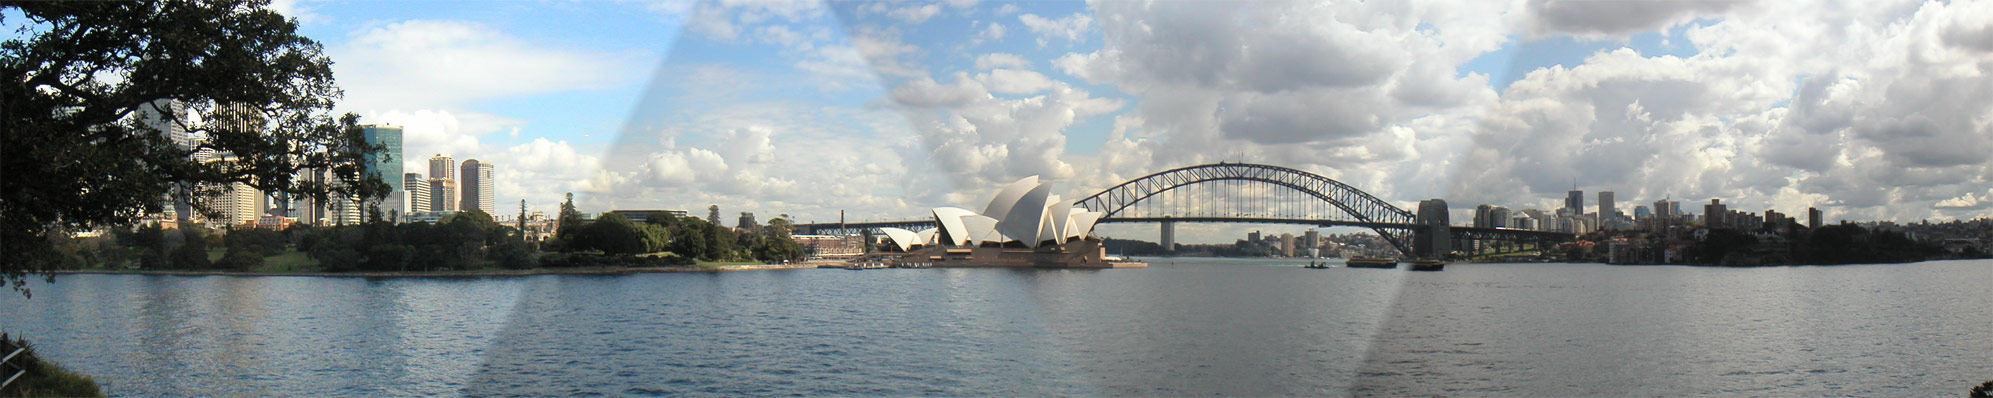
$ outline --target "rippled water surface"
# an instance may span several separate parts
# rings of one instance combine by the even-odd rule
[[[109,394],[132,396],[247,395],[845,395],[1556,395],[1837,395],[1956,396],[1993,375],[1993,260],[1900,265],[1739,269],[1543,264],[1464,264],[1436,273],[1362,269],[1302,269],[1290,260],[1156,259],[1146,270],[1056,271],[973,269],[889,270],[819,270],[465,279],[402,279],[66,275],[53,284],[33,283],[34,299],[0,294],[0,330],[26,336],[51,358],[99,379]]]

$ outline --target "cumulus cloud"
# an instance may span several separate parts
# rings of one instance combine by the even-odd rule
[[[1076,42],[1083,40],[1082,34],[1087,33],[1093,22],[1093,17],[1083,13],[1079,13],[1055,19],[1050,19],[1033,14],[1027,13],[1019,16],[1019,22],[1032,32],[1040,36],[1039,42],[1041,46],[1048,44],[1048,39],[1062,39],[1067,41]]]
[[[1001,40],[1006,34],[1006,27],[1000,23],[996,23],[992,22],[984,27],[984,28],[979,34],[977,40],[978,44],[982,40]]]
[[[1617,1],[1567,0],[1531,0],[1528,7],[1534,23],[1534,33],[1540,35],[1563,34],[1590,37],[1621,37],[1636,33],[1663,29],[1698,18],[1715,16],[1749,2],[1742,0],[1639,0]]]
[[[939,14],[941,10],[940,6],[935,4],[924,4],[926,5],[912,6],[898,8],[888,12],[889,16],[909,24],[920,24]]]
[[[1827,5],[1759,4],[1751,10],[1734,9],[1721,20],[1688,31],[1700,54],[1691,57],[1645,56],[1626,49],[1597,53],[1578,66],[1543,68],[1512,84],[1480,122],[1453,189],[1456,196],[1488,201],[1551,196],[1575,182],[1592,190],[1609,189],[1634,200],[1722,198],[1740,208],[1819,206],[1852,219],[1917,219],[1972,208],[1985,199],[1974,195],[1990,183],[1984,172],[1993,161],[1993,132],[1985,121],[1993,116],[1993,85],[1984,77],[1988,56],[1970,45],[1960,45],[1943,33],[1971,25],[1987,4],[1856,3]]]
[[[987,73],[956,72],[947,84],[927,79],[913,80],[894,88],[892,97],[898,105],[905,107],[919,137],[924,156],[908,158],[917,163],[931,162],[943,175],[922,177],[943,179],[933,182],[945,186],[978,187],[996,186],[1026,175],[1040,175],[1049,179],[1070,179],[1076,176],[1075,168],[1062,157],[1066,144],[1065,131],[1081,118],[1113,112],[1125,106],[1122,101],[1095,97],[1085,91],[1035,72],[1006,69],[997,69]],[[966,201],[965,193],[929,191],[927,199],[959,203]],[[1020,98],[1002,98],[992,93],[1031,96]]]
[[[628,54],[572,50],[558,45],[534,43],[479,24],[454,21],[411,20],[391,23],[357,32],[351,40],[328,50],[337,61],[333,66],[347,95],[340,107],[348,109],[415,109],[468,104],[487,100],[527,94],[610,87],[636,80],[643,75],[628,66],[638,64],[641,57]]]
[[[724,1],[702,2],[693,8],[685,23],[686,29],[711,39],[723,41],[739,40],[744,32],[750,32],[754,26],[778,21],[793,23],[823,16],[822,1],[802,0],[728,0]]]
[[[1031,62],[1015,54],[1003,53],[992,53],[979,55],[975,59],[974,63],[977,70],[984,70],[1003,68],[1026,70],[1031,69],[1032,65]]]
[[[1103,151],[1102,167],[1131,169],[1100,170],[1094,185],[1144,172],[1137,167],[1164,168],[1198,163],[1240,159],[1293,166],[1343,180],[1386,197],[1417,193],[1434,194],[1430,188],[1401,188],[1396,181],[1435,182],[1452,151],[1465,143],[1471,117],[1496,96],[1482,75],[1458,76],[1458,64],[1499,47],[1500,41],[1488,41],[1488,15],[1501,15],[1505,10],[1471,2],[1456,9],[1414,10],[1379,4],[1323,4],[1308,2],[1203,3],[1189,2],[1116,3],[1094,4],[1105,44],[1096,51],[1063,55],[1052,62],[1059,71],[1098,84],[1106,84],[1138,97],[1135,117],[1116,120],[1121,132],[1107,144],[1117,152],[1141,153],[1153,158],[1143,162]]]

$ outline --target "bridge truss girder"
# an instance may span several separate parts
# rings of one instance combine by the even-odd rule
[[[1385,226],[1391,224],[1409,225],[1417,222],[1414,214],[1341,182],[1308,172],[1278,166],[1230,163],[1220,163],[1185,167],[1163,171],[1122,183],[1080,200],[1075,205],[1103,214],[1101,222],[1112,222],[1118,213],[1161,193],[1183,187],[1219,181],[1242,181],[1262,183],[1294,190],[1327,203],[1355,219],[1353,224],[1368,225],[1402,253],[1411,254],[1411,231]]]

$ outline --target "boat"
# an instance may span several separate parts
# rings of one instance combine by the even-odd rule
[[[1321,269],[1330,268],[1328,262],[1317,262],[1311,261],[1311,262],[1303,266],[1304,268],[1317,269]]]
[[[1411,262],[1411,271],[1442,271],[1445,265],[1442,261],[1427,259],[1422,259]]]
[[[1373,257],[1357,256],[1347,260],[1346,265],[1351,268],[1396,268],[1398,262],[1394,259],[1379,257]]]

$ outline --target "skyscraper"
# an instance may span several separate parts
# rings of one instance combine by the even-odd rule
[[[490,214],[494,212],[495,202],[495,170],[493,164],[473,159],[468,159],[461,164],[460,187],[462,193],[460,209],[464,210],[477,209]]]
[[[1711,199],[1710,203],[1705,205],[1704,220],[1704,226],[1708,228],[1721,228],[1728,227],[1727,216],[1728,218],[1728,210],[1726,205],[1720,203],[1720,199]]]
[[[431,204],[430,210],[434,212],[452,212],[459,211],[459,201],[457,196],[458,188],[454,180],[437,178],[430,178],[428,181]]]
[[[458,185],[456,178],[456,164],[453,158],[439,154],[429,159],[430,170],[429,189],[430,187],[431,210],[439,212],[451,212],[460,210]]]
[[[189,151],[199,144],[198,137],[187,129],[187,108],[185,103],[175,100],[159,100],[139,106],[135,113],[137,120],[142,126],[153,130],[173,143],[175,148],[182,151]],[[192,187],[185,183],[179,183],[174,185],[168,195],[167,205],[176,213],[176,221],[182,224],[190,222],[194,212],[190,199]]]
[[[1808,207],[1808,227],[1814,229],[1820,228],[1822,224],[1824,216],[1822,211],[1813,207]]]
[[[1584,206],[1583,191],[1579,190],[1568,191],[1564,209],[1570,215],[1581,215],[1585,213]]]
[[[1614,191],[1600,191],[1598,194],[1599,205],[1598,212],[1599,216],[1603,219],[1615,216],[1617,211],[1615,206]]]
[[[247,223],[253,223],[262,216],[265,209],[262,191],[245,183],[229,183],[227,189],[215,205],[222,211],[222,218],[212,223],[217,226],[237,226]]]
[[[403,131],[401,127],[382,124],[368,124],[359,126],[366,142],[370,145],[383,147],[381,152],[369,153],[364,156],[362,169],[365,175],[375,177],[390,185],[391,189],[388,195],[376,204],[385,217],[392,214],[403,216],[410,212],[409,195],[400,194],[408,189],[404,178],[403,153]]]
[[[410,198],[410,213],[422,213],[431,211],[432,198],[430,197],[431,191],[421,173],[404,173],[403,183]]]

